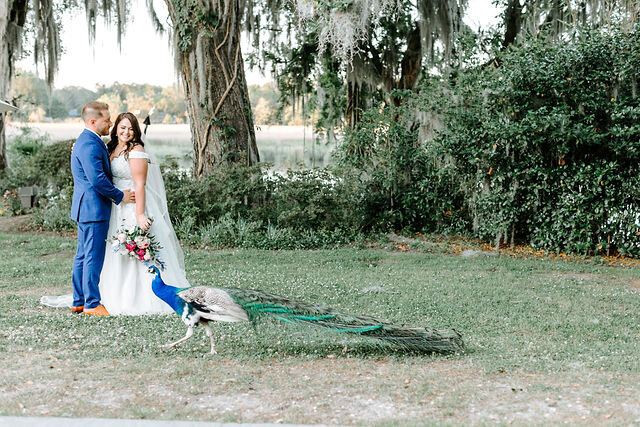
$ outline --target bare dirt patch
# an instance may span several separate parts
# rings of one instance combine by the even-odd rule
[[[75,230],[63,231],[49,231],[40,229],[33,224],[33,214],[25,214],[27,215],[13,216],[0,216],[0,232],[19,234],[24,234],[48,236],[59,236],[71,238],[75,237],[77,234]]]
[[[569,280],[579,285],[596,286],[607,286],[627,288],[640,291],[640,278],[635,278],[623,279],[614,275],[601,274],[595,273],[580,273],[564,272],[554,271],[556,272],[546,273],[541,278],[553,281],[562,280]]]
[[[474,369],[468,361],[413,359],[407,361],[339,358],[302,361],[265,361],[248,364],[215,357],[207,361],[175,360],[168,354],[133,376],[127,366],[138,362],[126,360],[80,368],[74,361],[42,353],[22,356],[21,371],[1,369],[3,380],[0,384],[0,391],[5,398],[0,405],[0,413],[32,415],[83,416],[88,409],[77,406],[78,401],[86,402],[93,415],[101,417],[213,420],[253,422],[285,422],[357,425],[406,420],[416,422],[420,420],[484,423],[489,422],[509,423],[515,421],[527,423],[604,421],[633,422],[640,414],[633,387],[620,386],[615,396],[602,399],[614,378],[606,373],[584,376],[572,373],[542,375],[517,372],[509,374],[489,373]],[[200,372],[201,377],[195,381],[184,375],[189,372]]]
[[[563,278],[572,280],[580,282],[597,282],[606,281],[610,278],[604,274],[588,273],[572,273],[554,271],[547,275],[556,278]]]
[[[20,216],[0,216],[0,232],[5,232],[10,233],[31,231],[30,227],[32,215],[22,215]]]

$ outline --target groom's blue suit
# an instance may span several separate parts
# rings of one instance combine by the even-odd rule
[[[86,128],[76,140],[71,156],[71,166],[74,183],[74,190],[71,213],[71,218],[78,223],[78,249],[74,260],[72,277],[73,287],[73,306],[77,307],[94,308],[100,304],[99,280],[104,260],[106,241],[112,202],[118,204],[122,201],[123,192],[114,187],[111,180],[111,172],[108,151],[101,138],[95,133]]]

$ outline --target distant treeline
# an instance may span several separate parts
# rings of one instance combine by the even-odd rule
[[[11,114],[12,120],[28,122],[62,121],[79,118],[82,107],[85,103],[92,100],[99,100],[109,104],[112,115],[125,111],[135,112],[142,120],[153,108],[152,121],[156,123],[186,123],[188,119],[183,90],[177,85],[163,87],[146,84],[123,84],[115,82],[111,85],[97,85],[95,90],[74,86],[68,86],[61,89],[49,90],[45,81],[32,72],[18,70],[9,100],[21,109]],[[279,108],[279,92],[271,83],[249,86],[249,92],[256,125],[297,125],[303,123],[300,114],[294,114],[291,107]]]

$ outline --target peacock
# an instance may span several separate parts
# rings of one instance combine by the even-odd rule
[[[216,354],[213,333],[209,325],[209,321],[228,322],[254,322],[264,315],[269,315],[282,322],[301,324],[343,333],[349,333],[382,340],[395,346],[409,350],[423,352],[450,353],[464,350],[464,344],[460,333],[455,330],[437,330],[430,328],[406,328],[382,322],[371,316],[357,316],[340,313],[328,307],[293,300],[258,290],[252,290],[203,286],[180,288],[167,285],[163,282],[159,268],[153,265],[148,270],[156,275],[152,283],[153,293],[174,309],[188,327],[185,337],[164,346],[170,348],[187,340],[193,335],[194,327],[199,324],[203,326],[210,340],[211,354]]]

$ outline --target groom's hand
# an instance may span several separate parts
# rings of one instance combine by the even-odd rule
[[[130,190],[125,190],[123,191],[124,195],[122,201],[124,203],[135,203],[135,192]]]

